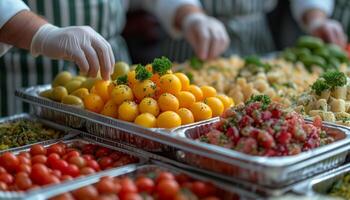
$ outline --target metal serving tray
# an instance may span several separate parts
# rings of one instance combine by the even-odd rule
[[[80,131],[72,129],[68,127],[63,126],[47,120],[42,119],[26,113],[22,113],[22,114],[15,115],[7,117],[1,118],[0,119],[0,124],[4,123],[15,122],[22,120],[24,120],[32,122],[38,122],[42,124],[46,127],[62,132],[64,136],[60,138],[47,140],[45,141],[41,141],[18,147],[6,149],[4,150],[0,150],[0,154],[7,151],[17,151],[23,149],[25,149],[35,144],[39,143],[44,144],[48,144],[56,142],[59,140],[66,140],[74,137],[81,133],[80,132]]]
[[[314,195],[330,197],[327,193],[328,193],[332,187],[337,181],[342,179],[346,174],[350,173],[350,163],[345,165],[344,165],[329,171],[314,178],[310,180],[304,182],[296,186],[293,190],[296,193],[311,196],[316,196]]]
[[[135,124],[116,119],[91,112],[87,110],[78,108],[53,101],[49,99],[39,96],[39,93],[52,87],[49,85],[44,85],[42,86],[37,86],[19,90],[17,90],[15,94],[24,101],[29,103],[33,106],[35,114],[41,117],[46,118],[67,126],[82,129],[86,129],[87,132],[95,135],[101,137],[116,140],[120,142],[134,146],[134,147],[154,152],[163,152],[172,150],[171,146],[159,142],[158,138],[173,135],[173,129],[151,128],[145,128]],[[186,125],[183,128],[190,126]]]
[[[223,195],[223,199],[227,200],[238,199],[260,199],[261,197],[238,188],[233,188],[221,183],[214,179],[208,178],[194,173],[188,172],[178,168],[172,167],[172,166],[160,163],[148,164],[136,167],[132,167],[127,169],[120,169],[112,171],[107,175],[111,177],[124,176],[135,177],[141,174],[158,171],[162,171],[164,170],[169,171],[176,174],[180,173],[184,173],[195,179],[199,180],[212,182],[220,191]],[[99,175],[101,176],[96,176],[85,181],[76,182],[71,184],[67,184],[58,186],[54,188],[47,189],[36,196],[37,199],[47,199],[58,195],[62,193],[72,191],[79,188],[96,183],[104,175]]]
[[[115,146],[111,146],[97,142],[94,142],[92,139],[78,138],[74,139],[59,141],[65,143],[69,147],[78,147],[84,144],[92,143],[131,155],[139,159],[139,161],[135,163],[130,164],[119,167],[101,171],[91,175],[87,176],[79,177],[72,180],[61,183],[60,184],[44,186],[40,188],[35,190],[23,191],[0,191],[0,199],[12,199],[10,200],[17,199],[33,199],[35,200],[39,198],[36,196],[41,194],[45,191],[61,187],[61,185],[69,185],[73,183],[85,182],[96,177],[106,176],[112,173],[116,170],[124,171],[124,170],[136,168],[139,165],[148,161],[138,153],[119,148]],[[23,151],[29,151],[29,147],[24,149],[24,148],[12,152],[15,154],[17,154]],[[43,144],[45,147],[51,145],[45,142],[44,142],[38,144]],[[51,143],[52,144],[57,143],[58,141]]]
[[[337,141],[322,147],[317,148],[294,156],[276,157],[270,157],[254,156],[231,150],[218,146],[200,142],[193,140],[209,131],[212,125],[218,121],[218,120],[186,128],[175,130],[179,136],[186,140],[191,140],[192,145],[192,150],[179,151],[177,154],[178,159],[193,166],[214,172],[214,175],[227,180],[232,180],[239,179],[272,189],[282,188],[287,187],[299,181],[315,175],[338,166],[342,164],[345,160],[350,146],[350,128],[325,123],[323,129],[336,138]],[[197,151],[199,148],[207,150],[201,153]]]

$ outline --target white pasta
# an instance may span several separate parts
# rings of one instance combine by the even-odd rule
[[[323,115],[323,120],[330,122],[335,122],[336,118],[333,112],[331,112],[327,111],[329,112],[324,112]]]
[[[341,120],[341,119],[350,118],[350,114],[346,112],[339,112],[335,113],[335,115],[336,119]]]
[[[331,93],[331,96],[337,99],[341,99],[346,100],[347,96],[347,87],[345,86],[341,86],[343,87],[335,87]]]
[[[330,110],[334,112],[345,112],[345,101],[342,99],[332,99],[329,105],[330,105]]]
[[[325,99],[319,99],[316,103],[316,108],[320,110],[327,111],[327,100]]]

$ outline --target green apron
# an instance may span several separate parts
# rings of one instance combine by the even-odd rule
[[[335,2],[333,14],[332,18],[340,22],[341,23],[348,38],[349,41],[350,37],[350,1],[348,0],[335,0]]]
[[[276,0],[201,0],[204,10],[208,15],[216,18],[223,22],[229,35],[231,42],[229,48],[224,54],[224,56],[229,56],[233,54],[245,55],[254,54],[259,54],[271,52],[275,49],[270,31],[265,14],[274,8],[276,4]],[[180,62],[194,55],[192,49],[184,39],[178,40],[174,40],[170,38],[166,38],[163,43],[163,53],[171,59]]]
[[[31,11],[43,16],[51,23],[59,27],[87,25],[90,26],[108,40],[112,47],[116,60],[122,60],[130,63],[129,54],[128,56],[126,44],[120,35],[125,23],[125,11],[122,0],[23,0],[30,7]],[[16,99],[14,95],[15,88],[18,88],[51,83],[55,75],[63,69],[73,71],[77,69],[73,63],[60,60],[52,60],[46,57],[40,56],[36,58],[32,57],[28,51],[13,48],[0,59],[0,116],[12,115],[21,112],[25,112],[29,111],[29,106]]]

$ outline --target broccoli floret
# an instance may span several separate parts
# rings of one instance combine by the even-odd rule
[[[189,63],[191,68],[193,68],[195,70],[199,70],[203,68],[203,61],[196,57],[192,57],[191,59],[190,57]]]
[[[313,85],[311,86],[312,90],[314,90],[317,95],[321,95],[322,92],[331,88],[331,86],[326,83],[324,79],[317,79]]]
[[[271,100],[269,96],[265,95],[254,95],[252,96],[251,96],[249,100],[246,103],[246,105],[256,102],[261,102],[262,104],[262,108],[265,109],[266,109],[271,102]]]
[[[329,72],[325,72],[322,76],[325,80],[325,81],[329,86],[333,87],[342,86],[346,85],[347,81],[347,77],[346,76],[343,72],[335,71],[327,71]]]
[[[128,81],[127,75],[123,75],[123,76],[118,77],[116,81],[117,81],[117,85],[127,84],[127,80]]]
[[[158,73],[159,75],[163,75],[167,73],[167,71],[171,69],[172,65],[172,62],[167,58],[163,56],[160,58],[155,58],[152,64],[153,73]]]
[[[146,80],[152,77],[152,73],[148,71],[147,70],[143,65],[139,64],[138,64],[135,70],[136,74],[135,79],[136,77],[136,79],[141,81]]]

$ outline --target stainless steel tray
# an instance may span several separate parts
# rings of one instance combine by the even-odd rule
[[[156,163],[152,164],[148,164],[140,166],[127,169],[121,169],[112,171],[108,176],[114,177],[121,176],[125,176],[134,177],[140,174],[164,170],[169,171],[175,173],[184,173],[195,179],[205,181],[209,181],[213,183],[217,188],[222,190],[223,198],[228,200],[235,199],[260,199],[261,197],[238,188],[233,188],[221,183],[216,180],[212,179],[193,173],[185,171],[181,169],[160,163]],[[53,197],[62,193],[72,191],[79,188],[96,183],[103,175],[97,176],[89,179],[83,182],[77,182],[60,186],[53,188],[44,191],[40,194],[41,198],[47,199]]]
[[[45,85],[41,86],[37,86],[19,90],[17,90],[15,94],[24,101],[29,103],[33,106],[35,114],[41,117],[49,119],[67,126],[82,129],[86,128],[86,131],[97,136],[115,140],[149,151],[158,152],[169,151],[173,149],[168,145],[160,142],[165,140],[163,139],[159,140],[159,138],[166,138],[170,135],[173,135],[173,129],[149,128],[141,127],[135,124],[112,118],[98,114],[82,109],[56,102],[38,95],[42,91],[49,89],[51,85]],[[187,125],[181,127],[189,127]]]
[[[335,136],[338,140],[331,144],[292,156],[278,157],[268,157],[254,156],[227,149],[222,147],[195,141],[199,136],[208,132],[215,121],[182,129],[176,130],[177,134],[185,140],[191,140],[193,151],[196,148],[204,148],[208,151],[205,154],[188,150],[177,152],[178,159],[193,166],[214,172],[214,175],[227,180],[233,180],[238,179],[250,182],[271,189],[275,189],[287,187],[299,181],[315,175],[338,166],[342,164],[345,160],[350,146],[350,129],[345,127],[338,126],[331,124],[324,124],[323,129]]]
[[[123,149],[121,149],[115,146],[110,146],[105,144],[101,144],[90,139],[80,138],[76,138],[78,139],[74,139],[59,141],[64,143],[68,146],[73,146],[78,147],[84,144],[92,143],[112,149],[118,151],[131,155],[139,159],[140,160],[136,163],[129,164],[121,167],[104,170],[88,176],[79,177],[72,180],[61,183],[56,185],[52,185],[44,186],[40,188],[35,190],[23,191],[13,192],[15,191],[0,191],[0,199],[34,199],[43,198],[39,195],[48,190],[55,190],[55,188],[60,188],[61,186],[68,185],[75,183],[85,182],[96,177],[106,176],[110,174],[114,171],[118,169],[122,171],[129,169],[135,168],[139,165],[146,162],[147,160],[146,158],[142,157],[139,153],[130,151]],[[31,148],[24,149],[20,149],[12,152],[15,154],[19,153],[23,151],[27,151]],[[51,145],[44,142],[42,144],[45,146]],[[58,141],[55,142],[50,144],[58,143]]]
[[[47,141],[41,141],[18,147],[6,149],[4,150],[0,150],[0,154],[7,151],[15,151],[28,148],[29,147],[34,144],[41,143],[48,144],[56,142],[59,140],[65,140],[70,139],[80,134],[80,131],[67,127],[63,126],[47,120],[30,115],[26,113],[22,113],[22,114],[15,115],[7,117],[1,118],[0,119],[0,124],[5,123],[11,122],[15,122],[20,120],[24,120],[34,122],[38,122],[42,124],[46,127],[59,131],[63,133],[63,137],[55,139],[45,140]]]
[[[293,191],[296,193],[311,196],[319,195],[322,196],[329,196],[327,193],[335,183],[336,182],[344,177],[344,175],[350,173],[350,163],[347,164],[339,167],[329,171],[325,173],[315,177],[313,179],[305,181],[298,185],[294,187]]]

